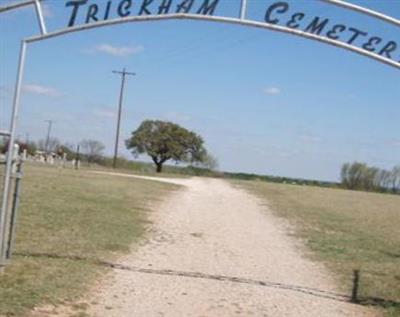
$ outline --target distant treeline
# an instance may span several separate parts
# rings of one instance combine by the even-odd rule
[[[316,186],[327,187],[338,187],[338,183],[325,181],[311,180],[296,178],[281,177],[277,176],[263,175],[242,173],[223,172],[224,176],[235,179],[248,180],[257,180],[269,182],[289,184],[304,185]]]
[[[61,157],[66,156],[67,160],[78,159],[89,163],[102,163],[106,159],[103,153],[105,147],[101,142],[94,140],[82,140],[78,145],[74,145],[67,143],[63,143],[56,138],[50,138],[46,139],[42,139],[36,142],[34,141],[28,141],[16,140],[15,144],[18,144],[20,153],[24,151],[30,156],[43,155],[55,155]],[[0,141],[0,153],[7,153],[9,141],[4,139]]]
[[[165,173],[188,175],[193,176],[198,176],[213,177],[246,180],[256,180],[269,182],[290,184],[305,185],[327,187],[340,187],[339,183],[323,181],[283,177],[264,175],[245,173],[224,172],[211,170],[210,169],[192,166],[181,166],[165,165]],[[140,172],[150,172],[155,170],[151,163],[140,162],[127,160],[128,159],[118,158],[118,167],[123,169],[139,171]],[[112,166],[112,158],[105,158],[98,164],[110,167]]]
[[[344,188],[354,190],[360,190],[382,192],[387,192],[400,194],[400,165],[396,166],[390,170],[382,169],[358,162],[343,164],[341,171],[341,183],[324,181],[284,177],[246,173],[222,172],[200,167],[192,166],[183,166],[165,165],[165,172],[175,174],[180,174],[194,176],[222,177],[231,179],[250,180],[256,180],[277,183],[314,186],[336,188]],[[103,154],[104,146],[101,142],[93,140],[84,140],[80,142],[80,152],[77,154],[77,147],[69,144],[63,144],[55,138],[50,138],[50,140],[40,140],[37,142],[26,142],[18,141],[21,150],[26,149],[29,155],[34,155],[37,150],[48,151],[54,152],[61,155],[65,153],[69,160],[78,158],[90,164],[95,164],[106,167],[111,167],[113,160]],[[123,158],[118,158],[118,168],[136,171],[142,173],[154,173],[154,168],[151,163],[134,161]],[[5,153],[7,149],[7,142],[0,144],[0,152]]]
[[[348,189],[382,192],[400,193],[400,165],[394,167],[390,170],[381,169],[373,166],[368,166],[366,163],[355,162],[343,164],[341,171],[341,180],[342,186]]]

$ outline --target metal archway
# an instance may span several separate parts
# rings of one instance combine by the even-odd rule
[[[253,21],[246,18],[247,12],[248,0],[240,0],[240,5],[238,17],[214,16],[212,14],[175,13],[129,16],[69,27],[48,33],[45,22],[41,2],[43,0],[25,0],[0,7],[0,13],[22,8],[28,6],[34,6],[36,11],[38,23],[41,33],[40,35],[22,39],[21,44],[17,77],[14,94],[11,122],[9,131],[0,131],[0,135],[9,137],[9,145],[6,160],[6,165],[4,179],[4,183],[0,213],[0,268],[6,264],[7,256],[7,239],[6,216],[8,208],[13,157],[13,145],[15,141],[16,130],[19,108],[26,53],[28,44],[62,36],[68,34],[87,30],[102,27],[127,23],[166,20],[201,20],[213,22],[218,22],[241,25],[265,29],[277,32],[289,34],[316,41],[347,50],[372,59],[395,68],[400,69],[400,62],[354,45],[331,38],[289,27],[266,22]],[[400,28],[400,20],[373,10],[346,2],[341,0],[317,0],[332,5],[337,6],[360,13],[391,24]],[[202,0],[208,3],[211,1],[218,3],[219,0]]]

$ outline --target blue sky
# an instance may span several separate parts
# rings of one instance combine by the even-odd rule
[[[112,70],[125,68],[138,74],[127,81],[121,135],[120,153],[131,159],[130,153],[124,148],[123,140],[145,119],[161,119],[173,121],[197,132],[204,137],[208,149],[218,158],[220,169],[225,170],[329,180],[337,180],[342,162],[358,160],[388,169],[400,162],[400,71],[372,60],[338,48],[284,34],[248,27],[196,21],[164,21],[160,22],[133,23],[76,33],[30,45],[24,78],[24,87],[18,131],[23,139],[28,132],[30,139],[45,138],[48,118],[54,120],[53,135],[63,141],[76,144],[83,139],[96,139],[104,142],[108,154],[112,154],[120,78]],[[0,16],[0,128],[8,128],[20,39],[39,33],[34,11],[30,8],[17,12],[9,12]],[[398,28],[359,14],[311,0],[297,1],[288,1],[293,12],[302,11],[312,18],[316,15],[329,17],[333,20],[365,29],[386,39],[400,41]],[[64,8],[65,0],[46,0],[46,21],[50,30],[60,29],[67,25],[70,10]],[[353,1],[400,19],[400,0],[363,1]],[[249,16],[259,20],[272,0],[250,0]],[[222,0],[221,14],[232,14],[238,6],[239,0]],[[102,4],[103,0],[89,1]],[[10,1],[0,0],[2,4]]]

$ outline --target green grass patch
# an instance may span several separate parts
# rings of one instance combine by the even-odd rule
[[[192,166],[174,165],[172,161],[167,161],[163,166],[163,173],[157,173],[154,163],[145,162],[128,160],[123,158],[118,158],[117,163],[118,171],[125,171],[129,173],[133,173],[141,175],[161,177],[186,178],[192,176],[198,176],[221,177],[223,173],[216,172],[205,168],[201,168]],[[112,158],[102,158],[104,159],[96,164],[91,164],[90,168],[103,169],[110,169],[112,166]],[[88,163],[83,161],[81,165],[87,167]]]
[[[55,305],[75,300],[85,292],[93,281],[105,269],[85,259],[95,259],[110,260],[130,250],[130,246],[144,234],[145,226],[148,222],[149,206],[157,202],[166,194],[177,187],[169,184],[136,179],[93,174],[82,169],[78,171],[33,165],[26,165],[22,186],[22,194],[16,236],[15,254],[10,265],[6,267],[5,273],[0,278],[0,315],[11,316],[23,316],[35,306],[50,304]]]
[[[400,316],[400,196],[304,186],[276,184],[257,181],[248,182],[242,181],[233,182],[243,187],[265,200],[276,214],[289,220],[294,225],[297,236],[304,240],[311,251],[310,256],[317,260],[323,261],[329,269],[336,274],[344,291],[350,292],[352,285],[352,274],[353,270],[359,269],[361,273],[359,297],[363,303],[374,305],[383,308],[387,316]]]

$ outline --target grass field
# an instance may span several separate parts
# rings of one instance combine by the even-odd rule
[[[77,171],[73,170],[26,165],[22,187],[22,200],[20,205],[15,254],[11,265],[7,267],[4,275],[0,277],[0,316],[21,316],[36,306],[46,304],[57,304],[74,300],[86,290],[98,275],[105,269],[87,260],[76,260],[80,258],[110,260],[128,251],[130,246],[144,233],[144,227],[148,221],[149,203],[153,204],[176,187],[166,184],[134,179],[91,174],[82,170]]]
[[[352,285],[352,271],[359,268],[361,274],[359,299],[362,304],[376,305],[384,310],[387,316],[400,316],[400,196],[333,189],[329,189],[307,186],[288,185],[259,182],[233,181],[238,185],[243,187],[262,198],[272,209],[276,214],[289,220],[294,226],[296,235],[303,239],[311,251],[310,256],[325,263],[339,278],[344,291],[350,292]]]
[[[16,248],[12,263],[0,279],[0,316],[22,316],[34,307],[46,304],[59,304],[73,301],[83,294],[105,268],[85,259],[111,260],[128,251],[130,246],[144,233],[144,226],[148,223],[149,203],[153,203],[176,188],[172,185],[136,179],[97,175],[83,169],[79,171],[31,165],[27,165],[22,185],[23,190],[18,222]],[[276,214],[290,220],[296,229],[296,235],[305,241],[311,251],[310,256],[325,263],[338,277],[345,292],[350,293],[352,285],[352,271],[358,268],[361,272],[360,293],[359,298],[362,304],[371,304],[379,306],[391,317],[400,315],[400,196],[301,186],[277,184],[253,181],[231,181],[237,185],[243,187],[265,200]],[[76,307],[78,317],[80,307]]]

